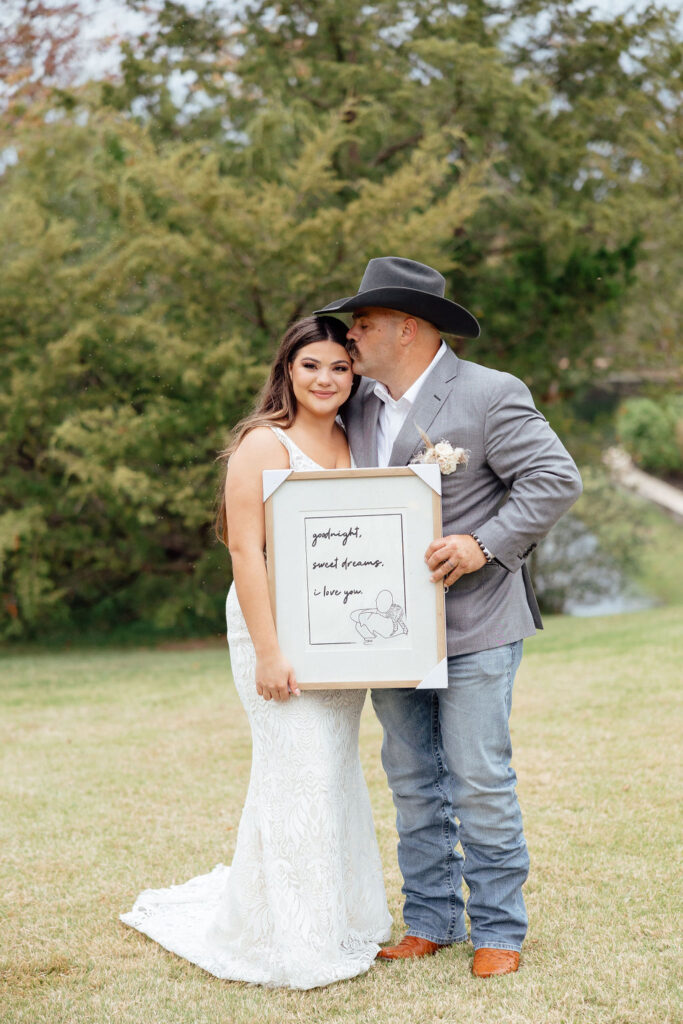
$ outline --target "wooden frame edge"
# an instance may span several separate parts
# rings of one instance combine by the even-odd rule
[[[408,466],[402,467],[374,467],[324,470],[292,471],[286,480],[389,476],[415,476],[413,472]],[[314,683],[298,683],[300,690],[355,689],[416,688],[423,680],[395,680],[370,683],[353,681]],[[447,656],[444,585],[435,587],[436,604],[438,665]],[[265,513],[266,553],[274,550],[274,527],[272,493],[264,502]],[[434,540],[442,537],[442,518],[441,495],[432,491],[432,505]],[[270,600],[274,622],[277,630],[276,580],[271,558],[267,560],[267,574]]]
[[[353,681],[317,683],[296,683],[301,690],[346,689],[373,689],[396,688],[416,688],[423,680],[397,680],[399,681],[359,682]]]
[[[445,589],[442,581],[441,586],[435,586],[437,630],[437,650],[439,662],[447,656],[447,627],[445,615]],[[434,540],[443,536],[441,495],[433,492],[432,503],[434,530]]]
[[[265,522],[266,554],[274,552],[274,527],[273,514],[272,495],[265,500]],[[266,564],[268,583],[270,601],[274,625],[277,630],[276,584],[273,563],[273,555],[271,554],[271,558],[266,557]]]

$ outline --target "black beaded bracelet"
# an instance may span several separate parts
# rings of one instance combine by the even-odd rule
[[[493,562],[494,557],[489,551],[477,535],[473,531],[469,535],[473,538],[481,550],[489,564]]]

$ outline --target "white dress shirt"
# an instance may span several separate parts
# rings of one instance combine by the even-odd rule
[[[374,393],[382,402],[378,417],[377,440],[378,466],[384,467],[388,466],[392,449],[397,436],[413,406],[420,390],[426,378],[444,354],[447,348],[446,343],[442,340],[441,345],[431,363],[398,400],[394,400],[384,385],[378,381],[375,385]]]

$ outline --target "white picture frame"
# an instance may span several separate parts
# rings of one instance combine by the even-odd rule
[[[263,472],[266,531],[266,553],[270,595],[280,648],[293,666],[300,689],[378,688],[401,687],[442,688],[447,685],[446,636],[443,584],[434,585],[423,556],[429,544],[441,534],[441,480],[437,465],[417,465],[409,467],[305,471],[275,470]]]

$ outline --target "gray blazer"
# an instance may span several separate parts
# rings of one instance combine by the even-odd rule
[[[527,556],[580,495],[582,487],[576,464],[534,404],[527,386],[514,376],[460,359],[449,348],[427,377],[393,447],[389,466],[407,465],[423,446],[416,424],[436,443],[442,439],[470,451],[469,463],[450,475],[442,475],[443,535],[475,532],[497,560],[459,579],[446,595],[447,647],[449,655],[465,654],[498,646],[532,635],[542,623],[526,564]],[[374,393],[374,381],[365,379],[344,416],[348,439],[357,466],[377,466],[377,423],[381,401]]]

